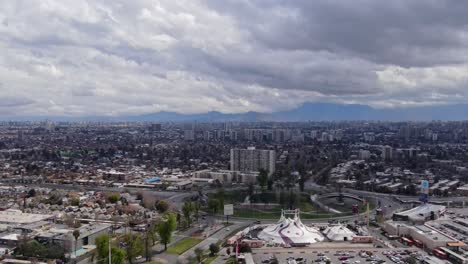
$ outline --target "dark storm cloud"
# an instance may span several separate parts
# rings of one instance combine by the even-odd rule
[[[223,4],[219,1],[213,0],[207,2],[218,11],[238,17],[237,21],[250,32],[253,39],[271,49],[304,50],[323,50],[348,56],[357,56],[379,64],[394,64],[407,67],[412,66],[423,66],[452,63],[462,63],[466,62],[468,19],[466,12],[468,8],[468,1],[441,1],[437,0],[425,1],[409,1],[405,0],[387,1],[364,0],[356,1],[336,1],[324,0],[310,1],[306,0],[288,1],[241,1],[229,0],[227,4]]]

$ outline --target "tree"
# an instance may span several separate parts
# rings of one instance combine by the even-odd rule
[[[36,192],[35,189],[30,189],[28,193],[28,197],[35,197],[36,196]]]
[[[189,227],[191,226],[191,216],[194,209],[193,203],[190,201],[186,201],[183,206],[182,209],[183,215],[185,219],[188,228]]]
[[[407,258],[406,261],[408,264],[414,264],[418,263],[417,259],[415,258],[417,257],[411,256]]]
[[[220,204],[218,199],[212,198],[211,197],[208,201],[208,206],[209,210],[213,212],[213,214],[216,214],[219,210],[219,204]]]
[[[248,188],[248,194],[250,197],[253,196],[255,188],[253,184],[254,183],[249,183]]]
[[[301,175],[299,179],[299,187],[301,192],[305,191],[304,190],[305,180],[303,175]]]
[[[164,245],[164,250],[168,249],[167,248],[167,244],[171,242],[172,238],[172,234],[176,227],[176,219],[175,215],[169,212],[168,212],[163,215],[163,216],[161,221],[158,226],[158,232],[160,239],[161,243],[165,244]]]
[[[31,257],[36,257],[42,255],[42,254],[45,249],[45,248],[42,244],[35,240],[30,240],[32,241],[25,241],[25,243],[21,243],[17,249],[17,254],[20,255]]]
[[[199,212],[201,208],[200,202],[198,201],[197,200],[194,204],[194,215],[196,219],[197,223],[198,222],[199,216],[200,215]]]
[[[241,244],[240,246],[239,244],[239,252],[242,253],[248,253],[252,252],[251,247],[249,245],[245,244]]]
[[[76,255],[78,240],[78,239],[80,235],[80,231],[77,229],[75,229],[72,234],[73,234],[73,236],[75,239],[75,246],[74,244],[75,251],[75,255]],[[75,257],[76,259],[76,256]]]
[[[195,248],[195,250],[194,251],[197,262],[198,263],[202,263],[203,255],[203,249],[199,248]]]
[[[178,212],[176,216],[177,224],[178,228],[181,228],[181,214],[179,213]]]
[[[136,195],[136,199],[141,201],[144,200],[144,196],[143,196],[142,192],[138,192]]]
[[[150,224],[146,231],[146,236],[148,237],[152,244],[154,246],[157,240],[158,236],[158,225],[155,223],[151,223],[153,224]]]
[[[218,199],[218,208],[221,212],[224,208],[224,203],[225,193],[223,188],[222,188],[218,190],[216,194],[216,198]]]
[[[109,202],[114,204],[117,203],[118,200],[119,202],[120,198],[120,194],[118,193],[110,193],[112,194],[108,194],[107,199]]]
[[[142,255],[144,252],[144,246],[141,235],[139,234],[126,234],[123,239],[126,245],[126,248],[125,253],[128,263],[133,264],[134,261],[136,257]]]
[[[105,264],[109,263],[109,235],[105,234],[102,234],[97,237],[96,237],[95,241],[97,254],[97,263],[100,264]],[[114,264],[123,264],[125,261],[125,252],[117,247],[115,246],[111,246],[112,262]]]
[[[220,250],[218,245],[213,243],[212,244],[211,243],[209,247],[210,253],[211,257],[212,256],[216,255],[219,251]]]
[[[257,181],[261,187],[262,190],[266,190],[265,189],[268,183],[268,172],[264,169],[260,169],[258,177],[257,176]]]
[[[108,252],[109,235],[105,234],[100,234],[102,235],[97,236],[95,240],[97,255],[97,263],[100,264],[104,264],[108,263],[108,256],[109,250]]]
[[[273,189],[273,186],[274,182],[271,178],[270,180],[269,178],[268,183],[267,189],[270,191],[274,190]]]
[[[158,201],[157,200],[155,206],[157,211],[160,213],[165,213],[169,208],[169,203],[168,205],[167,201],[161,200]]]
[[[124,264],[125,262],[125,252],[119,248],[114,246],[112,246],[111,251],[111,263],[114,264]],[[108,263],[108,262],[109,261],[105,262]],[[108,260],[108,257],[107,258]]]
[[[70,204],[73,206],[79,206],[80,200],[79,198],[75,197],[74,197],[70,199]]]

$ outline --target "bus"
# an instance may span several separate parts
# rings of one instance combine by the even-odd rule
[[[420,240],[414,239],[414,245],[419,248],[423,248],[424,245],[423,244]]]
[[[447,257],[447,259],[454,263],[459,264],[468,264],[468,260],[464,257],[457,253],[444,247],[440,247],[439,249],[445,253]]]
[[[414,242],[410,239],[406,237],[401,237],[400,240],[401,243],[405,245],[410,247],[414,245]]]
[[[447,254],[443,251],[439,249],[441,248],[437,248],[433,250],[432,253],[437,257],[441,259],[445,259],[443,260],[447,259]]]

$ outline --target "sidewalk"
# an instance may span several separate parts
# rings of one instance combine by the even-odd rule
[[[226,248],[222,248],[219,253],[217,258],[212,262],[210,263],[213,264],[224,264],[227,260],[229,258],[226,254]],[[232,251],[231,254],[233,254]]]
[[[153,255],[153,259],[162,259],[170,263],[177,263],[177,259],[187,259],[195,255],[194,251],[196,248],[200,248],[204,250],[209,250],[210,244],[215,243],[225,238],[229,235],[236,230],[244,228],[248,226],[248,223],[237,223],[227,227],[223,227],[217,230],[213,230],[209,237],[206,238],[198,244],[180,255],[176,255],[168,254],[164,252],[160,254]],[[213,263],[223,263],[226,261],[222,259],[227,258],[226,253],[224,247],[221,251],[220,255]],[[175,243],[188,235],[178,235],[174,237],[173,242],[169,244],[171,245]]]

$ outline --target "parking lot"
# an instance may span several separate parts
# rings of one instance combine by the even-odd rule
[[[329,263],[352,264],[368,263],[369,264],[380,264],[389,263],[404,264],[406,259],[410,256],[411,252],[414,252],[419,255],[423,255],[422,251],[415,249],[402,248],[398,249],[380,249],[376,248],[358,249],[323,249],[303,248],[286,251],[280,251],[276,252],[272,249],[271,253],[262,252],[262,253],[253,251],[253,255],[255,263],[270,263],[273,258],[277,259],[278,263],[299,264],[311,263],[322,264],[329,262]]]

